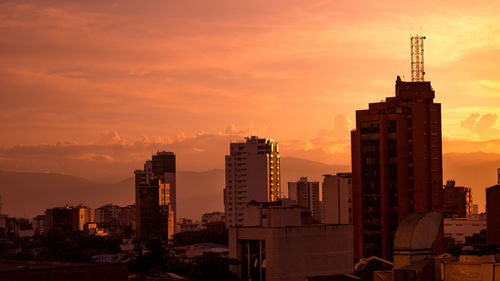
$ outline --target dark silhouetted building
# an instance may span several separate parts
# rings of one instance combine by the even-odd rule
[[[486,189],[486,195],[487,229],[487,240],[488,244],[495,244],[500,245],[500,188],[500,184],[498,184],[493,186]]]
[[[84,230],[86,224],[94,221],[94,214],[93,209],[81,205],[79,206],[70,206],[66,205],[68,206],[48,209],[47,208],[45,216],[46,222],[46,230],[49,231],[56,228],[66,232],[71,232],[75,231]]]
[[[288,182],[288,193],[289,199],[296,201],[298,205],[308,208],[311,212],[313,218],[318,222],[322,222],[319,199],[319,182],[309,182],[306,177],[301,177],[298,182]]]
[[[137,214],[136,221],[137,226],[136,229],[137,238],[144,241],[149,239],[156,238],[167,240],[175,233],[176,209],[176,165],[174,153],[162,151],[152,156],[152,160],[148,160],[144,165],[144,170],[135,170],[136,197],[136,210]]]
[[[430,82],[403,82],[398,75],[395,87],[396,96],[387,98],[383,102],[369,104],[369,109],[356,111],[356,129],[351,133],[352,151],[352,187],[354,242],[355,258],[359,259],[364,257],[377,256],[391,260],[394,236],[399,223],[411,212],[442,211],[442,172],[441,105],[433,102],[435,95]]]
[[[443,190],[443,210],[445,214],[445,218],[464,218],[472,213],[472,203],[471,188],[455,186],[455,180],[448,180],[446,185],[444,185]]]

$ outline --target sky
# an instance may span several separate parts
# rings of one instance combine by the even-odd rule
[[[63,172],[67,161],[123,163],[133,161],[141,163],[157,150],[181,151],[185,158],[179,161],[179,169],[198,171],[221,167],[229,142],[251,134],[278,140],[281,154],[332,164],[350,165],[350,131],[353,127],[355,111],[393,95],[397,74],[407,81],[410,77],[409,44],[411,34],[425,34],[425,72],[436,93],[436,101],[442,105],[443,153],[466,153],[480,151],[495,153],[500,152],[500,17],[500,1],[354,1],[292,0],[282,1],[189,0],[179,1],[16,0],[0,2],[0,168],[7,169]],[[221,159],[195,156],[217,151]]]

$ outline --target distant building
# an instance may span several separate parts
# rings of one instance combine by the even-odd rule
[[[313,218],[318,222],[321,222],[322,218],[321,217],[319,194],[319,182],[309,182],[306,177],[301,177],[298,182],[288,182],[288,195],[289,199],[296,200],[297,204],[306,208],[310,210]]]
[[[103,227],[107,227],[110,223],[116,223],[123,226],[130,226],[135,230],[135,224],[136,210],[135,205],[130,205],[123,207],[116,205],[111,204],[107,204],[96,209],[94,213],[95,222],[99,224]]]
[[[292,281],[306,280],[307,276],[351,273],[353,269],[352,225],[337,225],[313,224],[309,209],[297,205],[285,204],[286,200],[277,202],[265,203],[252,202],[248,204],[245,214],[244,225],[237,228],[229,228],[229,258],[239,260],[241,264],[229,266],[231,270],[243,280],[262,281],[262,280],[273,281],[281,280]]]
[[[98,208],[94,211],[95,222],[101,224],[106,224],[114,220],[119,221],[121,216],[121,210],[120,206],[111,204],[108,204]]]
[[[445,214],[445,218],[462,218],[467,216],[472,213],[472,200],[471,189],[466,187],[462,187],[456,186],[454,180],[448,180],[446,185],[444,185],[443,190],[443,210]]]
[[[134,231],[136,227],[136,208],[135,204],[134,204],[123,207],[120,207],[120,225],[125,226],[131,226]]]
[[[471,215],[475,215],[479,214],[479,205],[477,204],[473,204],[472,208],[472,212]]]
[[[33,218],[32,222],[34,234],[41,235],[45,234],[46,232],[46,216],[44,215],[38,215],[37,217]]]
[[[498,184],[493,186],[486,189],[486,206],[487,212],[486,210],[487,216],[487,240],[488,244],[495,244],[500,245],[500,203],[499,205],[500,199],[500,184]]]
[[[152,160],[145,161],[144,170],[135,170],[136,208],[137,215],[136,218],[136,234],[138,239],[142,241],[154,238],[159,238],[167,241],[175,233],[176,217],[176,159],[174,153],[162,151],[152,156]]]
[[[441,129],[441,105],[433,101],[435,94],[430,82],[403,82],[398,75],[395,86],[396,96],[377,103],[369,103],[369,109],[356,111],[356,129],[351,133],[353,222],[356,259],[373,256],[378,256],[391,261],[395,233],[399,223],[410,213],[417,212],[442,211],[442,152]],[[442,234],[435,247],[437,253],[442,251]]]
[[[93,222],[94,218],[93,213],[93,209],[81,205],[79,206],[70,206],[66,205],[68,206],[48,209],[47,208],[45,216],[46,220],[46,230],[49,231],[55,228],[57,228],[63,231],[68,232],[83,230],[86,223]]]
[[[280,157],[278,151],[278,145],[273,139],[260,139],[255,136],[247,137],[245,142],[232,142],[230,145],[230,155],[226,155],[225,162],[226,185],[224,191],[224,197],[225,211],[228,227],[243,226],[243,212],[246,205],[253,200],[260,202],[268,202],[277,201],[281,196],[280,165]]]
[[[476,218],[469,217],[467,218],[444,218],[444,236],[453,238],[457,243],[466,243],[466,237],[470,237],[474,234],[480,233],[483,230],[487,228],[487,224],[486,217],[476,219]]]
[[[226,228],[226,217],[224,212],[214,212],[210,213],[206,213],[202,215],[201,220],[201,228],[215,231],[222,230]]]
[[[351,204],[352,196],[352,173],[338,173],[335,175],[323,175],[322,192],[323,217],[322,222],[328,224],[352,224],[352,202]]]
[[[177,223],[178,231],[176,232],[183,232],[192,231],[196,231],[201,229],[199,223],[193,223],[192,219],[182,218],[180,218]]]

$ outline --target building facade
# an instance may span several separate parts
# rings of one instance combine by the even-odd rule
[[[485,216],[481,217],[477,216],[476,217],[458,218],[444,218],[444,236],[447,237],[453,238],[455,242],[460,243],[466,243],[466,237],[470,237],[475,234],[479,233],[487,228],[487,222]]]
[[[472,214],[472,198],[471,189],[466,187],[462,187],[456,186],[454,180],[448,180],[446,185],[444,185],[443,190],[443,210],[445,214],[445,218],[463,218],[471,214]]]
[[[138,239],[142,241],[155,238],[167,240],[174,234],[176,226],[176,159],[174,153],[162,151],[152,156],[152,160],[145,161],[144,170],[135,170],[135,177],[136,205],[136,235]]]
[[[229,229],[229,258],[239,260],[239,264],[230,266],[230,270],[239,276],[243,281],[280,281],[301,281],[310,276],[344,274],[353,272],[352,225],[332,225],[312,223],[312,220],[304,219],[310,215],[309,209],[296,205],[281,205],[283,202],[260,203],[248,204],[245,214],[244,226]]]
[[[372,256],[378,256],[391,260],[394,236],[399,222],[412,212],[442,211],[442,172],[441,105],[433,102],[435,95],[430,82],[403,82],[398,75],[395,88],[396,95],[378,103],[369,103],[369,109],[356,111],[356,129],[351,134],[352,163],[353,213],[354,241],[355,255],[356,259]],[[435,249],[442,248],[442,238],[438,244]]]
[[[278,150],[278,143],[271,139],[260,139],[254,135],[241,142],[232,142],[230,145],[230,155],[226,155],[225,160],[225,167],[226,185],[224,191],[224,199],[227,227],[234,227],[243,225],[243,212],[246,204],[253,200],[260,202],[266,202],[277,201],[281,196],[280,163],[280,158]]]
[[[323,217],[322,222],[328,224],[352,224],[352,173],[338,173],[335,175],[323,175],[322,190],[322,195]]]
[[[298,205],[308,208],[311,212],[312,216],[317,222],[321,222],[322,220],[320,208],[319,191],[319,182],[309,182],[306,177],[301,177],[298,182],[288,182],[288,195],[289,199],[296,201]]]

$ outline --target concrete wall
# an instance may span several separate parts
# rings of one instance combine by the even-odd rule
[[[443,263],[442,266],[442,274],[441,279],[444,281],[496,281],[500,280],[500,263]]]

